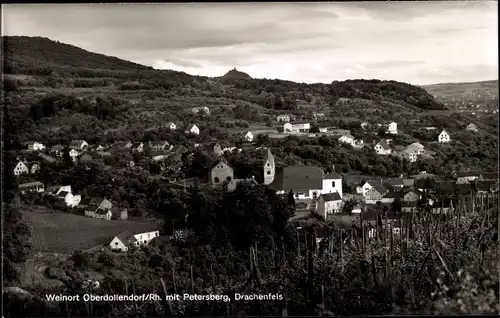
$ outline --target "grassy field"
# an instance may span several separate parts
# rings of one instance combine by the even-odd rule
[[[85,250],[98,245],[109,243],[114,236],[125,231],[130,231],[135,233],[142,232],[151,229],[158,229],[157,225],[151,222],[128,221],[112,220],[102,220],[73,214],[61,213],[57,211],[46,208],[37,208],[25,212],[25,220],[32,230],[33,244],[33,252],[71,253],[76,249]]]

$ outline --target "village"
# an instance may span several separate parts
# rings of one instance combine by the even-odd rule
[[[361,218],[370,224],[375,221],[377,213],[369,213],[375,210],[385,211],[388,224],[395,233],[399,232],[398,218],[394,211],[398,209],[403,213],[415,213],[422,205],[423,197],[433,214],[450,214],[458,203],[450,198],[456,193],[467,195],[474,191],[475,199],[471,205],[484,204],[485,199],[491,200],[498,192],[498,173],[485,171],[455,171],[452,181],[423,171],[416,175],[402,175],[389,178],[376,176],[356,178],[337,172],[334,166],[328,171],[316,166],[287,166],[277,170],[272,149],[255,144],[255,139],[260,133],[278,139],[293,136],[309,138],[323,136],[336,140],[339,145],[357,151],[366,147],[373,149],[378,156],[395,156],[410,163],[416,162],[422,158],[432,158],[433,152],[417,141],[404,147],[392,147],[392,137],[401,133],[396,122],[371,125],[367,122],[362,122],[359,128],[366,132],[363,138],[355,138],[349,130],[332,127],[319,127],[313,124],[326,115],[314,112],[312,121],[298,120],[292,114],[281,114],[276,117],[276,132],[262,131],[248,131],[240,135],[242,147],[236,147],[227,141],[215,141],[207,144],[195,143],[191,146],[173,145],[165,141],[117,141],[112,144],[90,144],[83,140],[73,140],[67,145],[44,145],[42,141],[28,141],[23,143],[24,149],[19,152],[13,174],[31,180],[18,185],[22,196],[34,191],[59,201],[66,211],[70,210],[85,217],[100,219],[104,222],[111,220],[128,220],[127,208],[121,207],[120,202],[111,202],[109,198],[99,197],[85,197],[72,191],[71,185],[45,184],[37,179],[43,162],[50,164],[69,158],[74,165],[90,168],[93,163],[110,169],[114,167],[104,165],[105,158],[120,157],[125,153],[137,155],[147,160],[131,160],[126,165],[129,170],[147,169],[147,161],[159,165],[162,176],[173,186],[182,187],[192,186],[192,181],[183,178],[182,167],[183,158],[191,156],[196,148],[205,149],[217,158],[206,170],[206,179],[197,181],[198,185],[234,192],[240,182],[258,185],[257,179],[280,195],[292,195],[295,201],[296,213],[292,220],[307,217],[313,214],[327,222],[333,220],[339,215],[350,215],[353,221]],[[225,158],[227,154],[251,150],[259,150],[265,153],[260,178],[238,178]],[[130,245],[138,246],[149,242],[161,234],[157,229],[142,233],[116,233],[107,246],[112,250],[127,251]],[[446,144],[451,142],[452,136],[447,130],[434,127],[424,127],[425,130],[436,131],[436,144]],[[200,130],[196,124],[191,124],[184,130],[184,134],[193,136],[200,135]],[[173,235],[177,238],[187,236],[188,229],[177,229]],[[473,133],[478,131],[478,127],[470,122],[463,130]],[[174,131],[180,128],[173,122],[169,122],[162,127]],[[206,107],[192,109],[193,113],[203,112],[208,115],[211,111]],[[353,191],[342,189],[346,183]]]

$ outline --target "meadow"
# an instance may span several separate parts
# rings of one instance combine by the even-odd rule
[[[144,221],[103,220],[72,214],[62,213],[55,210],[38,207],[24,212],[24,217],[27,223],[32,228],[33,248],[33,252],[72,253],[76,250],[86,250],[96,246],[109,243],[114,236],[126,231],[130,231],[136,233],[143,232],[152,228],[157,228],[155,223]]]

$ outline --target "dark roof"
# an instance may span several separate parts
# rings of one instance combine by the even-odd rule
[[[327,174],[324,177],[324,179],[342,179],[342,178],[339,173],[333,172],[331,172]]]
[[[131,148],[136,148],[143,144],[142,142],[134,142],[131,146]]]
[[[321,194],[320,196],[325,202],[336,201],[342,200],[339,193],[337,192],[333,192],[335,193],[331,193]]]
[[[293,121],[295,122],[291,122],[289,123],[293,125],[302,124],[307,124],[311,122],[308,121]]]
[[[411,192],[415,192],[420,195],[423,193],[417,189],[412,188],[412,189],[403,190],[405,191],[401,194],[405,195]]]
[[[65,198],[63,197],[67,197],[65,196],[70,192],[65,191],[61,191],[58,195],[58,197]]]
[[[190,131],[195,125],[196,124],[190,124],[186,129],[186,131]]]
[[[479,171],[457,171],[456,176],[458,177],[456,178],[465,177],[470,177],[475,176],[479,177],[481,174],[481,172]]]
[[[386,179],[386,183],[392,186],[404,186],[404,183],[402,178],[391,178],[387,180]]]
[[[499,178],[499,173],[497,172],[483,172],[481,175],[482,179],[485,180],[498,180]]]
[[[387,144],[386,140],[381,140],[376,144],[378,144],[385,150],[391,149],[389,148],[391,147]]]
[[[65,148],[61,145],[59,144],[57,145],[55,145],[52,147],[51,148],[52,151],[59,151]]]
[[[72,142],[71,140],[70,147],[71,148],[81,147],[81,144],[85,141],[83,140],[73,140]]]
[[[129,232],[125,232],[117,235],[116,236],[120,241],[126,245],[129,243],[131,243],[137,241],[134,236],[130,233]]]
[[[98,214],[102,215],[106,215],[108,212],[108,210],[100,208],[98,208],[95,213]]]
[[[387,187],[379,180],[371,180],[367,181],[376,191],[382,194],[386,192],[387,191]]]
[[[383,198],[396,198],[401,197],[402,193],[401,191],[390,191],[384,195]]]
[[[290,167],[286,167],[276,174],[275,178],[273,182],[270,187],[276,190],[282,190],[286,191],[291,190],[305,190],[322,189],[323,172],[319,167],[305,166],[292,166]]]
[[[405,178],[407,179],[403,179],[403,182],[404,186],[408,186],[410,187],[414,186],[415,182],[415,179]]]

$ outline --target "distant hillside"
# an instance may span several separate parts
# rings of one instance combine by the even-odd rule
[[[221,78],[225,80],[230,80],[241,79],[245,80],[246,79],[252,79],[252,77],[246,73],[244,72],[239,71],[235,68],[234,68],[228,72],[223,76]]]
[[[487,81],[463,83],[443,83],[421,86],[450,109],[479,109],[498,109],[499,84],[498,80],[490,80],[492,81]]]
[[[87,51],[78,47],[54,41],[44,37],[8,36],[2,36],[6,65],[6,72],[10,73],[14,69],[20,66],[20,64],[29,65],[38,65],[42,60],[44,64],[55,66],[65,66],[85,68],[92,68],[116,70],[152,70],[153,68],[127,61],[117,58]]]

